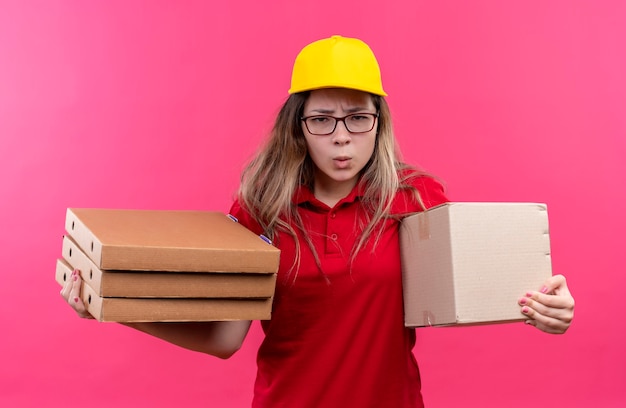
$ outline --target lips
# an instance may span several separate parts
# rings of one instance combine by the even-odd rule
[[[343,169],[348,167],[350,163],[351,158],[347,156],[339,156],[334,158],[333,157],[333,161],[338,168]]]

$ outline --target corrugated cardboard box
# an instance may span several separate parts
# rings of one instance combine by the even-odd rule
[[[279,263],[279,250],[266,242],[246,228],[219,212],[196,211],[139,210],[76,208],[68,208],[65,228],[68,234],[90,258],[98,268],[105,270],[147,270],[193,272],[277,272]]]
[[[136,271],[102,270],[98,268],[70,237],[63,237],[63,259],[71,268],[80,270],[82,278],[99,296],[108,297],[163,298],[272,298],[275,290],[276,273],[209,272],[199,273],[148,271]]]
[[[81,298],[88,312],[97,320],[103,322],[166,322],[248,320],[267,320],[271,318],[272,298],[129,298],[103,297],[98,295],[95,290],[86,282],[82,283]],[[58,259],[56,266],[56,281],[63,286],[71,276],[73,268],[64,260]]]
[[[63,286],[69,279],[74,268],[80,269],[83,280],[81,297],[88,310],[97,320],[125,322],[136,321],[206,321],[229,320],[264,320],[270,318],[280,253],[266,238],[258,236],[224,213],[200,211],[130,210],[110,209],[83,209],[69,208],[65,222],[66,235],[63,244],[63,259],[57,259],[56,281]]]
[[[405,326],[410,327],[491,323],[524,320],[516,300],[528,290],[538,290],[546,279],[551,276],[551,260],[547,208],[545,204],[531,203],[448,203],[403,219],[400,229],[405,317]]]

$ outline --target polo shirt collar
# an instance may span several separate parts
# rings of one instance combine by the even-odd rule
[[[316,198],[311,190],[308,186],[300,185],[297,189],[294,195],[292,200],[294,204],[299,205],[306,203],[310,203],[317,207],[322,207],[327,208],[328,206],[320,201]],[[365,189],[361,182],[359,182],[353,188],[349,194],[338,202],[336,206],[347,203],[352,203],[364,195],[364,191]]]

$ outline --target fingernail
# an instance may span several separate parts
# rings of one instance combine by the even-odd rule
[[[72,272],[72,276],[75,276],[77,274],[77,270],[75,268]]]
[[[78,279],[78,276],[74,276],[73,279],[75,281],[79,280]]]
[[[78,303],[79,299],[78,297],[75,297],[74,300],[75,303]]]
[[[522,313],[526,314],[527,313],[529,312],[529,308],[525,306],[522,308]]]
[[[521,298],[519,303],[523,305],[525,305],[527,303],[527,299],[525,298]]]
[[[531,292],[527,292],[526,295],[526,297],[531,298],[533,295],[533,293]]]
[[[541,293],[543,293],[544,294],[548,292],[548,289],[545,285],[543,288],[542,286]]]

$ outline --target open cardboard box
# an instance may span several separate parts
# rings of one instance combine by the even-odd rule
[[[402,222],[400,231],[405,317],[405,327],[481,324],[524,320],[516,300],[529,290],[538,290],[551,274],[551,260],[547,208],[545,204],[533,203],[469,203],[454,202],[444,204],[406,218]]]

